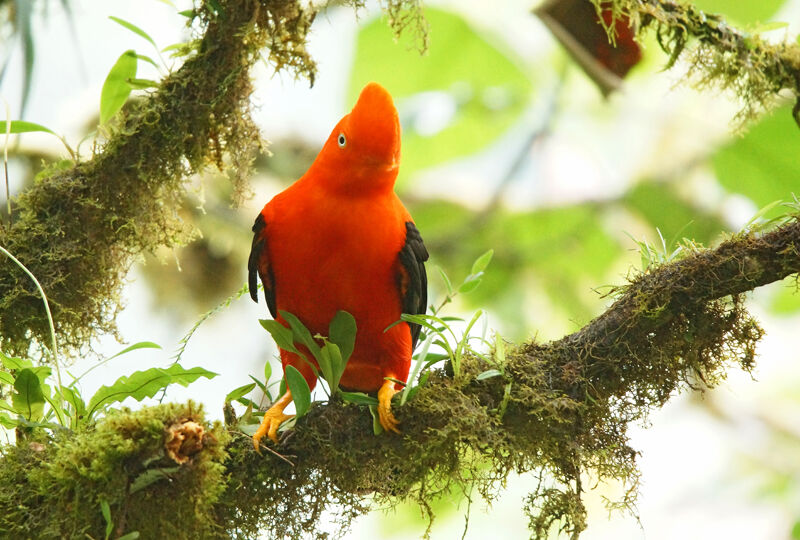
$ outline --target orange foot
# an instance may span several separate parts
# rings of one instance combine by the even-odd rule
[[[391,431],[400,434],[398,427],[399,422],[391,411],[391,402],[392,398],[398,391],[395,387],[395,383],[390,380],[385,380],[378,392],[378,410],[379,422],[385,431]]]
[[[253,443],[256,451],[259,451],[259,442],[266,434],[274,443],[278,443],[277,431],[281,424],[294,416],[282,413],[292,400],[292,395],[288,389],[272,406],[264,415],[261,425],[253,436]]]

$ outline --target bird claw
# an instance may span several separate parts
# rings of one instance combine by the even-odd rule
[[[277,431],[281,424],[294,416],[285,414],[281,411],[272,412],[272,408],[264,414],[265,415],[261,425],[253,436],[253,441],[254,447],[258,452],[260,441],[266,434],[274,443],[278,443]]]
[[[385,431],[390,431],[399,434],[401,433],[397,426],[399,425],[399,421],[396,419],[391,410],[391,401],[393,396],[398,392],[393,381],[386,380],[378,392],[378,399],[379,403],[377,408],[378,412],[378,418],[379,422]]]
[[[255,450],[259,451],[260,440],[266,435],[275,443],[278,443],[277,431],[281,424],[294,416],[282,413],[292,399],[291,393],[288,390],[269,410],[265,412],[261,425],[252,437]]]

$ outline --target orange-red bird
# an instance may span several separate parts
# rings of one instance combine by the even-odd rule
[[[385,329],[400,319],[401,313],[424,314],[427,301],[427,280],[424,263],[429,257],[417,228],[393,189],[399,166],[401,133],[397,113],[390,94],[376,82],[365,85],[353,110],[339,121],[308,171],[298,180],[267,203],[257,217],[253,227],[254,237],[248,265],[250,296],[257,302],[257,276],[262,280],[269,312],[279,323],[289,326],[278,313],[283,310],[296,315],[313,334],[327,334],[329,323],[338,310],[349,311],[357,322],[355,347],[339,384],[346,389],[377,393],[380,424],[388,431],[399,432],[390,401],[398,389],[390,378],[407,381],[412,352],[421,328],[404,322]],[[256,449],[265,434],[277,443],[277,428],[290,417],[283,412],[293,398],[288,389],[265,414],[262,424],[253,438]],[[316,383],[314,372],[300,356],[280,349],[282,366],[292,365],[302,373],[312,390]]]

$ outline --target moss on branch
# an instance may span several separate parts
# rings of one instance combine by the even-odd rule
[[[755,34],[751,34],[735,28],[726,23],[724,15],[705,13],[690,3],[671,0],[591,0],[597,7],[610,5],[617,16],[625,14],[641,33],[653,29],[660,46],[671,57],[666,68],[671,68],[681,56],[689,67],[689,79],[701,88],[715,87],[730,91],[741,100],[742,106],[739,116],[740,121],[751,120],[774,104],[779,93],[786,89],[793,95],[795,102],[793,113],[796,121],[800,126],[800,44],[793,42],[772,43]],[[613,38],[614,25],[607,27]]]
[[[113,331],[122,281],[137,254],[187,239],[189,232],[176,214],[189,176],[211,165],[229,170],[238,192],[243,192],[253,158],[261,145],[260,133],[251,118],[249,97],[252,91],[249,69],[260,57],[265,46],[277,68],[288,67],[312,80],[316,69],[303,45],[315,12],[304,10],[297,1],[259,0],[219,0],[201,4],[196,12],[203,34],[181,68],[165,78],[154,93],[130,105],[111,128],[111,136],[90,161],[76,163],[66,168],[52,167],[40,174],[34,186],[14,201],[16,219],[11,226],[0,225],[0,242],[35,274],[49,297],[60,344],[75,351],[99,333]],[[17,266],[4,263],[0,268],[0,333],[4,350],[25,354],[31,341],[48,343],[49,329],[36,288]]]
[[[437,370],[412,401],[394,408],[403,428],[403,436],[373,436],[371,416],[364,408],[339,402],[317,403],[271,452],[255,453],[247,436],[206,425],[214,435],[183,464],[172,456],[171,426],[204,423],[194,406],[163,406],[114,415],[87,430],[6,448],[2,457],[0,491],[0,530],[41,538],[69,536],[73,531],[95,535],[103,524],[99,512],[91,513],[101,499],[110,501],[113,515],[125,515],[123,532],[169,526],[171,538],[252,538],[265,529],[275,538],[323,538],[322,517],[338,505],[341,533],[354,517],[375,506],[390,506],[404,499],[418,502],[428,513],[435,497],[453,492],[478,493],[490,500],[501,490],[509,474],[531,472],[539,479],[525,503],[534,538],[545,539],[555,525],[575,539],[586,526],[582,479],[621,481],[629,490],[618,504],[629,507],[634,502],[638,478],[635,450],[629,443],[626,429],[683,389],[714,386],[734,365],[750,371],[762,330],[742,306],[742,293],[800,272],[800,221],[795,219],[768,233],[736,235],[715,249],[693,251],[682,260],[648,269],[614,292],[618,297],[608,310],[578,331],[552,343],[530,343],[508,348],[502,375],[478,381],[476,376],[491,366],[474,357],[464,359],[458,379]],[[167,469],[172,482],[155,481],[131,494],[154,469]]]

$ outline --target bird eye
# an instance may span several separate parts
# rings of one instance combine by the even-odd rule
[[[346,139],[344,134],[340,133],[337,140],[339,148],[344,148],[346,145]]]

